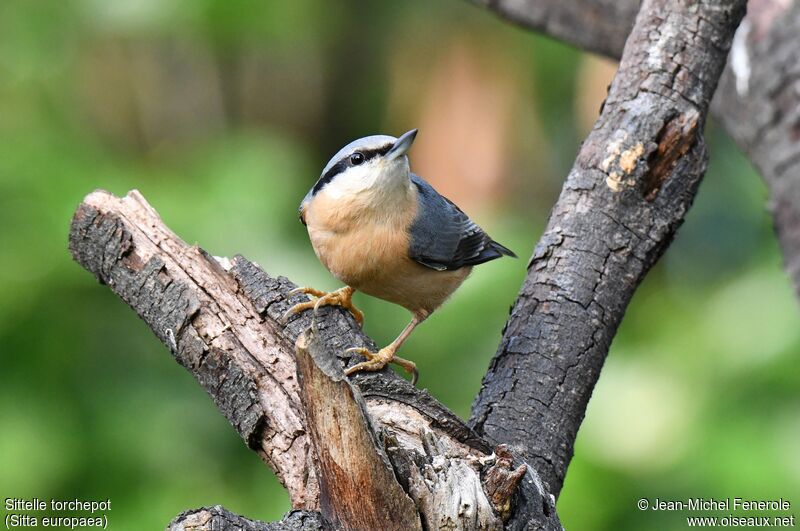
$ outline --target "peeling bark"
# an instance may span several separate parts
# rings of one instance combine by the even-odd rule
[[[582,147],[530,261],[527,276],[504,330],[503,339],[473,406],[471,425],[491,440],[505,443],[539,470],[549,490],[557,495],[561,488],[580,423],[614,335],[635,289],[669,244],[691,204],[706,167],[706,152],[702,135],[703,124],[735,30],[744,12],[744,1],[672,2],[665,0],[646,0],[626,45],[621,63],[598,121]]]

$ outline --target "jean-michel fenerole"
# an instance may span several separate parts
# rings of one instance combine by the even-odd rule
[[[773,511],[788,511],[791,507],[791,502],[782,498],[775,500],[750,500],[737,497],[732,498],[691,498],[684,500],[664,500],[657,498],[652,501],[650,509],[654,511],[680,511],[684,510],[701,511],[710,511],[717,510],[722,511],[737,510],[748,511],[757,510],[762,511],[766,510]]]

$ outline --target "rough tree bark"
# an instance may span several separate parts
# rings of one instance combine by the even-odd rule
[[[637,284],[667,245],[689,205],[706,163],[701,131],[709,101],[744,2],[711,2],[698,8],[664,0],[650,0],[644,4],[603,113],[578,158],[529,267],[529,275],[476,405],[476,426],[494,441],[513,443],[511,448],[492,446],[426,393],[414,388],[390,371],[342,379],[341,368],[357,362],[341,354],[349,346],[375,347],[347,313],[335,308],[323,308],[316,319],[305,313],[284,327],[277,319],[300,298],[286,299],[294,285],[286,279],[273,279],[245,258],[218,259],[187,245],[165,227],[153,209],[135,191],[121,200],[103,191],[90,194],[74,215],[69,244],[74,257],[128,303],[148,324],[181,364],[191,371],[246,442],[271,467],[288,490],[296,512],[273,524],[249,521],[214,506],[179,515],[169,529],[320,529],[330,526],[352,530],[376,524],[388,529],[560,529],[552,495],[544,488],[534,468],[519,461],[518,457],[554,456],[544,460],[550,484],[560,486],[558,467],[566,468],[574,436],[612,335]],[[349,481],[366,477],[371,499],[385,504],[364,503]],[[330,451],[339,443],[361,449],[355,452]],[[350,420],[332,425],[328,419],[334,415]]]
[[[281,522],[288,529],[306,528],[318,521],[343,529],[493,529],[560,529],[552,496],[545,492],[534,470],[514,460],[504,448],[493,449],[425,391],[417,389],[390,370],[360,374],[348,381],[342,377],[342,367],[359,361],[343,355],[345,348],[356,346],[374,347],[349,314],[338,308],[322,308],[315,320],[308,311],[283,326],[279,319],[290,306],[305,299],[287,295],[296,286],[284,278],[274,279],[243,257],[217,260],[195,246],[188,246],[169,230],[137,191],[121,199],[100,190],[89,195],[74,214],[70,235],[70,249],[75,259],[130,305],[206,390],[247,444],[271,467],[290,494],[293,507],[315,513]],[[235,528],[235,517],[209,508],[183,514],[172,525],[176,529]]]
[[[800,297],[800,115],[800,0],[749,0],[747,16],[742,22],[734,42],[733,49],[712,103],[712,113],[765,179],[770,194],[770,209],[786,267],[798,297]],[[580,48],[619,60],[641,0],[471,0],[519,26],[539,31]]]
[[[508,320],[500,346],[473,406],[471,426],[491,440],[507,443],[528,461],[533,462],[552,493],[560,492],[579,426],[614,335],[636,287],[670,243],[691,204],[706,167],[703,127],[711,98],[723,68],[734,32],[744,13],[745,1],[676,2],[668,0],[646,0],[625,46],[620,65],[599,118],[580,151],[528,266],[528,274]]]

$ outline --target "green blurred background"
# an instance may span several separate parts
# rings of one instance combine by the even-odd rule
[[[187,0],[69,1],[4,0],[0,5],[0,449],[0,497],[112,498],[111,529],[159,529],[182,510],[215,503],[257,519],[276,519],[289,509],[288,498],[269,470],[242,443],[205,394],[130,309],[71,260],[66,247],[69,219],[84,195],[99,187],[120,194],[137,187],[179,235],[217,255],[245,254],[273,274],[325,289],[338,286],[316,259],[295,211],[332,152],[354,138],[379,132],[397,135],[415,126],[421,130],[411,155],[413,167],[523,259],[497,261],[478,268],[460,291],[410,338],[405,350],[421,367],[422,384],[464,418],[499,339],[502,326],[525,272],[525,265],[581,141],[593,122],[615,66],[509,25],[461,0],[425,2]],[[800,504],[800,313],[784,272],[768,215],[764,185],[742,156],[712,122],[708,131],[712,162],[696,203],[674,244],[637,293],[622,326],[589,407],[558,509],[567,529],[684,529],[681,513],[639,513],[634,504],[640,497],[671,499],[702,497],[788,498]],[[367,313],[366,331],[381,344],[392,340],[409,318],[404,310],[361,295],[356,300]]]

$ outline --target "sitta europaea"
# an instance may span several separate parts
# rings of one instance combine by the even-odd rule
[[[410,333],[449,297],[469,275],[472,266],[505,256],[517,257],[513,252],[493,240],[453,203],[438,193],[431,185],[410,171],[407,153],[417,134],[416,128],[398,138],[380,135],[361,138],[345,146],[328,162],[319,179],[302,201],[299,210],[300,219],[306,226],[315,253],[328,270],[346,286],[328,294],[311,288],[299,288],[294,291],[311,295],[314,300],[295,305],[286,313],[285,318],[297,312],[326,305],[339,305],[349,310],[360,325],[364,316],[352,303],[353,292],[360,291],[405,307],[414,315],[412,321],[391,344],[374,353],[363,348],[349,349],[365,356],[368,360],[347,369],[347,376],[359,371],[378,371],[392,361],[412,373],[412,383],[416,383],[418,373],[414,363],[394,355]]]

